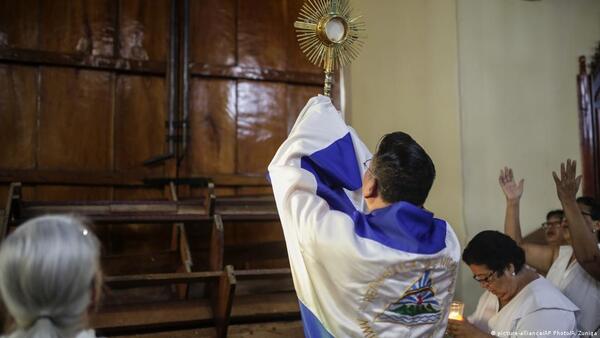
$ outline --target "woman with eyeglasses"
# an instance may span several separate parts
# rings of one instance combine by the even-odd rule
[[[542,245],[527,242],[522,239],[519,215],[519,209],[520,199],[523,193],[523,179],[517,184],[514,179],[512,169],[508,168],[503,169],[499,178],[501,187],[506,197],[507,204],[505,224],[505,233],[515,240],[526,253],[526,263],[539,271],[547,271],[546,278],[570,299],[580,310],[576,315],[578,327],[581,331],[581,336],[591,336],[600,334],[600,248],[597,235],[600,228],[600,210],[595,200],[589,197],[576,197],[581,181],[581,176],[576,176],[576,162],[568,159],[566,163],[562,163],[560,172],[553,174],[559,200],[562,205],[565,215],[561,225],[567,245],[558,246]]]
[[[538,337],[577,337],[575,313],[579,309],[547,280],[525,265],[525,252],[508,236],[496,231],[483,231],[475,236],[468,244],[463,252],[462,259],[469,267],[473,274],[473,278],[486,290],[480,298],[475,312],[465,320],[449,320],[448,331],[453,337],[459,338],[494,337],[519,337],[523,336]]]
[[[564,233],[565,229],[563,222],[564,214],[563,210],[558,209],[549,211],[546,216],[546,221],[541,224],[547,244],[551,246],[558,247],[567,244]]]

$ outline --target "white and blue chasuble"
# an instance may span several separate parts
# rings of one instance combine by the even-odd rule
[[[279,149],[269,167],[269,174],[286,241],[294,283],[299,300],[306,337],[442,337],[446,328],[449,305],[453,297],[460,253],[459,242],[450,225],[443,220],[435,218],[431,212],[406,202],[399,202],[366,214],[361,189],[364,170],[362,162],[372,157],[353,129],[346,125],[328,97],[319,96],[310,99],[300,114],[288,138]]]

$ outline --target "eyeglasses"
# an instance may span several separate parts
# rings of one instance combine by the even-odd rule
[[[580,211],[581,215],[585,217],[585,216],[589,216],[591,219],[592,215],[590,212],[583,211]],[[564,228],[568,228],[568,219],[564,218],[563,218],[565,225],[563,225]]]
[[[488,284],[492,281],[492,277],[494,276],[496,272],[494,271],[492,271],[484,277],[479,277],[475,275],[473,277],[474,280],[480,283],[483,283]]]
[[[541,226],[543,229],[548,229],[548,228],[560,226],[562,223],[562,219],[561,221],[557,221],[545,222],[542,223]]]
[[[375,176],[374,172],[370,169],[370,164],[372,160],[372,158],[368,159],[363,162],[363,165],[366,171],[369,171],[372,176],[375,177]]]

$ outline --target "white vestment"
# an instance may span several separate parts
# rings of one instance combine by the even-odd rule
[[[569,298],[580,310],[576,315],[578,326],[582,332],[592,332],[600,326],[600,282],[596,280],[583,269],[575,259],[569,265],[569,261],[573,253],[573,248],[570,246],[561,246],[559,250],[559,254],[549,270],[546,278],[551,282]]]
[[[528,284],[499,311],[499,302],[497,297],[490,292],[486,290],[480,298],[475,312],[467,318],[470,322],[485,332],[500,337],[577,337],[577,328],[574,312],[579,309],[547,280],[541,276]]]
[[[328,97],[320,96],[311,98],[300,114],[288,138],[282,145],[269,166],[269,174],[285,237],[295,287],[299,300],[306,337],[442,337],[447,324],[448,308],[453,296],[460,253],[459,243],[451,226],[443,220],[434,218],[432,213],[406,202],[398,202],[369,214],[364,214],[364,203],[361,192],[364,161],[371,158],[371,154],[352,129],[346,125]]]

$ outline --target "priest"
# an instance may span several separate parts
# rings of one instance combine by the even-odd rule
[[[453,297],[460,253],[459,243],[451,226],[423,207],[435,177],[434,164],[423,148],[406,133],[396,132],[383,136],[373,157],[352,128],[347,126],[328,96],[311,98],[301,112],[289,136],[280,147],[269,166],[269,174],[287,246],[294,283],[299,301],[306,337],[442,337],[447,325],[448,309]]]

